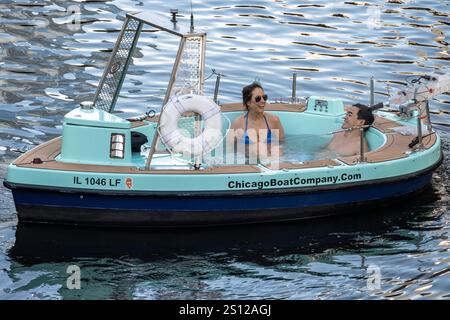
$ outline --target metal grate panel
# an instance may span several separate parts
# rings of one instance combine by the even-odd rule
[[[176,68],[172,74],[173,80],[173,84],[168,89],[165,101],[166,103],[170,97],[176,94],[202,94],[203,92],[204,51],[205,40],[203,36],[189,36],[184,38],[184,42],[181,49],[181,55],[175,66]]]
[[[142,27],[142,23],[135,19],[128,17],[114,48],[109,64],[104,73],[94,98],[94,104],[96,108],[109,112],[113,110],[116,102],[132,56],[133,51],[140,34]]]

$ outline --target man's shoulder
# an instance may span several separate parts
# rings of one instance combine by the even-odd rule
[[[345,138],[345,132],[343,131],[338,132],[334,133],[333,138],[338,138],[342,139],[340,138]]]

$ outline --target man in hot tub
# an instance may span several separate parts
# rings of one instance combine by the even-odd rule
[[[332,139],[328,147],[328,149],[342,156],[353,156],[360,153],[360,126],[371,125],[374,121],[374,117],[371,109],[367,106],[358,103],[346,108],[346,113],[342,127],[343,130],[334,134]],[[367,141],[364,137],[364,150],[368,152],[368,146]],[[365,127],[363,131],[367,131],[370,127]]]

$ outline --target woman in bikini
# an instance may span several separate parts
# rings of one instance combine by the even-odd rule
[[[246,108],[246,112],[235,120],[231,126],[231,133],[230,137],[237,140],[237,142],[245,145],[245,151],[246,155],[251,155],[256,156],[259,161],[261,157],[274,155],[274,148],[277,148],[278,156],[280,153],[279,146],[276,141],[281,143],[284,139],[284,130],[279,118],[275,115],[265,112],[265,108],[267,97],[262,87],[258,83],[253,83],[243,88],[242,92],[243,98],[243,104]]]

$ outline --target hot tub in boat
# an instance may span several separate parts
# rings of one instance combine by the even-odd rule
[[[172,152],[157,150],[162,114],[132,119],[123,119],[112,111],[130,60],[131,54],[143,25],[161,26],[150,21],[154,16],[140,13],[128,15],[109,64],[97,90],[93,105],[76,108],[64,117],[62,136],[47,142],[22,155],[9,165],[3,185],[12,190],[19,221],[27,222],[110,226],[161,227],[227,225],[308,219],[357,211],[362,213],[368,208],[406,197],[420,191],[430,183],[432,174],[442,161],[441,143],[438,135],[429,124],[426,130],[421,125],[421,114],[415,111],[422,101],[416,100],[398,113],[380,110],[376,112],[375,122],[365,134],[370,149],[353,156],[318,159],[291,158],[274,163],[232,163],[216,161],[194,162],[185,161]],[[341,100],[321,97],[311,97],[303,102],[293,99],[291,103],[271,103],[266,106],[267,111],[279,117],[288,136],[324,136],[341,128],[344,106]],[[183,50],[190,46],[198,49],[197,74],[203,80],[205,34],[165,27],[159,29],[171,32],[181,37],[179,52],[164,103],[166,105],[177,89],[177,71],[183,62]],[[245,111],[241,103],[220,105],[222,135],[227,136],[227,124]],[[189,94],[195,97],[202,93],[202,81],[197,81]],[[217,146],[207,154],[218,160]],[[185,118],[194,122],[200,118],[188,114]],[[127,38],[129,46],[123,53],[123,43]]]

